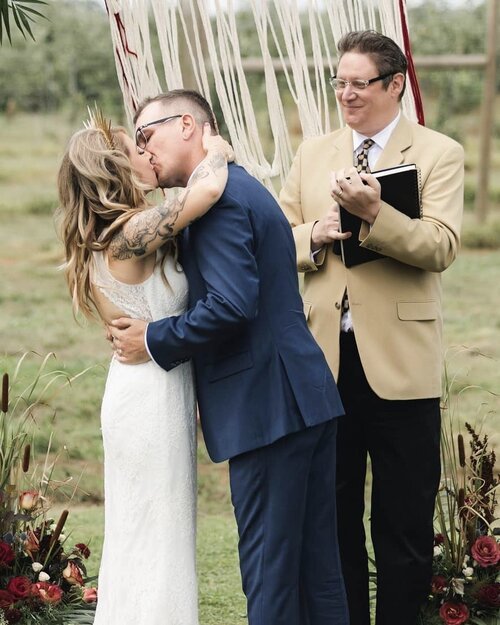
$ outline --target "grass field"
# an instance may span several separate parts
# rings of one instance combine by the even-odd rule
[[[51,214],[56,203],[55,179],[59,158],[70,129],[62,117],[20,116],[10,120],[0,117],[0,231],[2,237],[0,252],[0,372],[12,371],[20,355],[26,351],[33,352],[24,363],[22,374],[27,384],[45,354],[55,352],[50,368],[62,369],[71,375],[90,368],[71,388],[65,388],[53,402],[54,410],[41,412],[35,424],[38,452],[44,452],[52,431],[54,456],[58,455],[56,477],[61,480],[73,479],[56,497],[55,508],[60,509],[68,505],[63,490],[68,497],[80,475],[67,526],[80,541],[92,539],[91,574],[97,571],[102,538],[102,455],[99,425],[99,407],[110,353],[102,329],[96,325],[78,326],[73,319],[68,295],[58,265],[61,259],[61,249],[55,235]],[[443,276],[445,329],[448,370],[453,381],[454,413],[457,421],[484,422],[484,428],[498,447],[500,443],[500,380],[499,376],[500,342],[500,292],[496,286],[500,273],[500,250],[463,250],[457,261]],[[228,495],[227,465],[211,465],[200,440],[199,451],[199,566],[201,622],[205,625],[234,625],[245,622],[245,610],[237,567],[236,544],[237,538]],[[495,156],[495,168],[500,166]]]

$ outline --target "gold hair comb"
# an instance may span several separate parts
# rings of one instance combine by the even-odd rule
[[[95,102],[93,111],[90,107],[87,107],[89,115],[89,119],[84,123],[84,127],[88,129],[95,129],[101,131],[107,144],[109,149],[114,150],[116,147],[113,135],[111,129],[111,120],[106,119],[101,109],[100,109]]]

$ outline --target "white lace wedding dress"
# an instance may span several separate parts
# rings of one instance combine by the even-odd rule
[[[97,610],[94,625],[198,625],[197,590],[195,559],[196,511],[196,437],[195,404],[191,364],[186,362],[167,373],[153,362],[132,366],[122,364],[112,358],[103,399],[101,418],[104,449],[105,485],[105,536],[99,577]],[[123,284],[112,277],[101,253],[94,253],[93,282],[106,299],[128,316],[150,320],[183,313],[187,303],[187,284],[184,274],[177,269],[174,259],[168,257],[162,269],[158,264],[150,278],[138,285]],[[169,287],[161,278],[164,271]]]

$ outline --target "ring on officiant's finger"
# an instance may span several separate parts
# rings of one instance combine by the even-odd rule
[[[343,188],[339,186],[339,191],[336,192],[336,195],[340,197],[342,196],[343,192]]]

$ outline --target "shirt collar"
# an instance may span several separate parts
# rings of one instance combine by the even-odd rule
[[[371,138],[380,149],[384,149],[393,131],[400,119],[401,115],[401,111],[399,111],[395,119],[379,132],[371,137],[366,136],[359,133],[356,130],[352,129],[353,137],[353,146],[354,152],[357,152],[361,145],[366,139]]]

